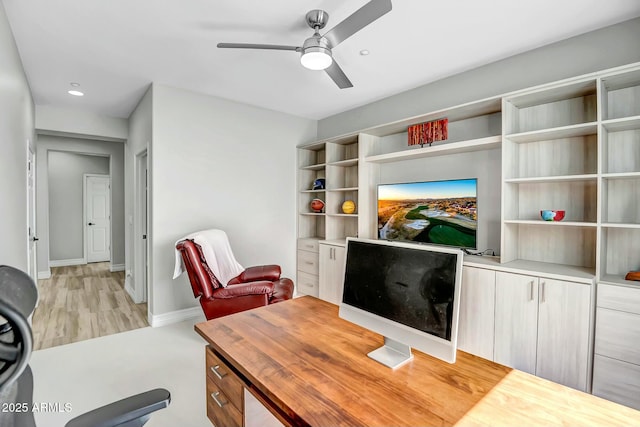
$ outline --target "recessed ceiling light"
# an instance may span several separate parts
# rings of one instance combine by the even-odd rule
[[[73,87],[79,87],[80,85],[80,84],[76,82],[72,82],[69,84]]]
[[[67,92],[71,95],[76,96],[84,96],[84,93],[76,90],[70,90]]]
[[[366,49],[364,49],[359,52],[360,54],[360,55],[364,56],[369,55],[370,51]]]

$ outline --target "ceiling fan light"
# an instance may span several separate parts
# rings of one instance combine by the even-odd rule
[[[329,50],[323,47],[311,47],[304,50],[302,54],[300,59],[301,63],[305,68],[313,70],[323,70],[329,67],[333,62],[331,54]]]

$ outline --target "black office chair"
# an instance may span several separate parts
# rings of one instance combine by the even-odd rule
[[[32,411],[33,377],[28,362],[33,346],[33,340],[30,326],[27,319],[33,311],[37,298],[37,292],[35,284],[29,276],[20,270],[7,266],[0,266],[0,405],[8,410],[0,410],[0,427],[36,427]],[[141,427],[147,422],[153,412],[168,406],[170,402],[170,393],[164,389],[154,389],[110,404],[76,417],[67,423],[65,427]]]

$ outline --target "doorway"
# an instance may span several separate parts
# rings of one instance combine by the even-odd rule
[[[84,215],[85,256],[87,263],[97,262],[110,261],[111,257],[110,251],[111,231],[110,198],[110,179],[109,175],[84,174]]]
[[[28,259],[27,257],[28,266],[27,271],[31,278],[37,283],[38,274],[36,252],[36,243],[38,240],[36,233],[36,180],[35,176],[36,172],[36,155],[29,139],[27,142],[27,215],[28,233],[27,237],[28,241]]]
[[[148,297],[149,267],[148,261],[149,255],[149,244],[150,238],[148,226],[149,220],[148,154],[146,149],[136,155],[135,172],[136,179],[135,188],[135,194],[134,213],[135,217],[134,236],[135,255],[134,266],[134,274],[135,300],[137,303],[148,302]]]

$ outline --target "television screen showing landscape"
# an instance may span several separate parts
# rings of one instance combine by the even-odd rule
[[[438,181],[378,185],[378,238],[385,240],[401,240],[468,248],[476,248],[477,224],[477,179]]]

